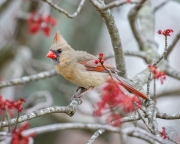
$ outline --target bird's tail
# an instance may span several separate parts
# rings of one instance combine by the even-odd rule
[[[116,75],[117,76],[115,76],[121,86],[122,86],[130,92],[135,94],[146,100],[148,99],[147,95],[146,95],[143,93],[139,91],[130,84],[127,82],[127,80]]]

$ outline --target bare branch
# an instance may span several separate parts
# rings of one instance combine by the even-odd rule
[[[179,72],[172,68],[173,67],[168,66],[165,70],[165,73],[169,76],[174,78],[180,80],[180,72]]]
[[[154,67],[161,62],[162,59],[164,58],[167,51],[167,37],[165,34],[165,46],[164,51],[161,57],[159,57],[159,59],[151,65]],[[151,72],[149,69],[149,74],[147,84],[147,95],[150,99],[150,93],[149,95],[150,86],[151,76]]]
[[[105,132],[105,129],[104,129],[100,128],[102,129],[97,130],[91,137],[88,141],[87,144],[92,144],[99,136]]]
[[[170,114],[171,113],[166,113],[158,111],[157,112],[156,117],[158,118],[170,120],[176,119],[180,119],[180,113]]]
[[[167,41],[167,36],[165,36],[165,46],[164,51],[162,55],[156,62],[152,64],[152,66],[156,66],[164,57],[167,51],[167,44],[168,46]]]
[[[164,1],[156,7],[155,7],[153,11],[154,13],[158,11],[156,10],[158,10],[164,6],[169,2],[173,0],[167,0],[165,1]]]
[[[16,124],[16,122],[17,120],[17,123],[21,123],[25,121],[33,119],[38,117],[43,116],[47,114],[56,113],[65,113],[70,116],[73,116],[76,111],[77,106],[78,108],[79,102],[80,104],[79,98],[76,98],[72,100],[69,106],[55,106],[42,109],[35,111],[29,114],[24,115],[19,117],[18,120],[17,119],[17,118],[12,119],[8,121],[6,121],[0,122],[0,128],[5,127],[7,127],[9,125],[11,126]]]
[[[118,0],[114,1],[105,5],[105,6],[100,5],[97,1],[94,1],[95,4],[98,5],[99,8],[103,10],[105,10],[120,6],[127,4],[139,4],[139,2],[135,2],[129,1],[131,2],[124,1],[123,3],[121,0]]]
[[[55,4],[50,1],[51,0],[41,0],[47,3],[52,7],[57,10],[61,13],[65,14],[67,17],[72,18],[76,17],[80,12],[85,2],[85,0],[81,0],[81,1],[76,11],[72,14],[70,14],[65,10],[61,8]]]
[[[139,57],[145,60],[147,59],[147,54],[145,52],[141,51],[126,51],[128,50],[124,51],[124,54],[128,56],[132,56]]]
[[[109,124],[110,125],[116,125],[114,124],[118,122],[118,124],[120,120],[121,123],[135,121],[140,119],[139,115],[135,115],[135,116],[124,117],[119,120],[114,121]],[[100,128],[102,129],[97,130],[91,137],[88,141],[88,143],[86,144],[92,144],[99,136],[100,135],[104,133],[105,131],[105,129]]]
[[[159,135],[158,126],[158,124],[156,120],[156,115],[157,111],[155,105],[155,104],[151,99],[148,103],[146,115],[147,115],[149,127],[153,130],[153,134],[158,135]]]
[[[118,74],[125,78],[127,78],[126,68],[124,55],[123,48],[122,46],[120,37],[119,32],[115,23],[114,17],[113,16],[110,11],[111,10],[101,10],[101,7],[100,9],[99,5],[104,6],[105,6],[104,1],[105,0],[99,0],[98,5],[96,0],[90,0],[90,1],[95,7],[99,12],[105,21],[107,28],[108,29],[111,40],[113,47],[113,48],[115,55],[115,60],[117,69],[121,72]]]
[[[148,97],[149,99],[150,97],[150,83],[152,78],[151,77],[152,75],[150,70],[149,69],[149,74],[147,84],[147,90],[146,94]]]
[[[145,60],[147,59],[147,56],[145,52],[141,51],[131,51],[125,50],[124,53],[126,56],[133,56],[141,58]],[[114,57],[114,54],[110,53],[111,54],[106,54],[105,56],[107,59],[110,58]]]
[[[152,134],[153,132],[151,128],[150,128],[148,124],[145,120],[144,115],[140,113],[140,112],[137,108],[137,111],[142,120],[146,126],[150,131]]]
[[[148,132],[142,129],[136,128],[130,127],[132,128],[126,128],[122,130],[120,130],[122,134],[127,134],[129,136],[136,137],[144,140],[150,143],[155,143],[155,141],[158,142],[162,143],[162,141],[155,136]],[[96,138],[104,132],[103,130],[107,130],[108,129],[100,128],[98,131],[97,130],[89,140],[87,144],[92,144]]]
[[[146,1],[147,0],[142,0],[142,1],[131,9],[128,15],[129,22],[134,36],[136,40],[138,43],[140,50],[143,50],[143,41],[140,35],[136,25],[136,20],[138,13],[138,12],[143,5]]]
[[[11,86],[24,84],[32,81],[35,81],[51,77],[57,75],[57,72],[55,70],[52,70],[43,72],[33,75],[27,76],[20,78],[13,79],[9,81],[4,81],[0,82],[0,88],[7,87]]]
[[[79,103],[80,102],[78,98],[74,98],[76,99],[73,99],[69,106],[56,106],[43,109],[36,111],[26,115],[20,116],[18,120],[18,123],[21,123],[25,121],[33,119],[38,117],[43,116],[47,114],[56,113],[65,113],[71,116],[73,116],[73,114],[74,114]],[[135,121],[135,120],[139,120],[140,118],[137,114],[136,116],[132,116],[124,117],[120,119],[121,123]],[[8,127],[8,125],[10,126],[15,125],[16,121],[16,118],[13,119],[12,119],[8,122],[9,121],[0,122],[0,127]],[[116,123],[116,121],[115,121],[110,124],[112,124]],[[80,93],[81,93],[81,89],[80,91],[77,92]]]
[[[171,44],[171,46],[170,44],[168,48],[167,49],[167,53],[165,55],[166,60],[167,59],[169,55],[172,51],[175,46],[180,39],[180,33],[178,33],[175,37]]]
[[[157,98],[161,97],[174,96],[179,96],[180,94],[180,89],[178,88],[173,88],[175,89],[166,90],[168,91],[164,90],[166,91],[161,91],[161,92],[157,94]],[[153,96],[152,95],[152,97],[153,97]]]
[[[156,141],[157,142],[162,143],[162,141],[155,136],[148,132],[142,129],[133,127],[129,128],[126,128],[122,130],[120,128],[114,127],[107,125],[96,124],[86,123],[88,124],[82,123],[65,123],[63,124],[56,124],[45,126],[34,128],[27,130],[23,131],[22,135],[23,134],[25,136],[30,134],[33,133],[39,134],[51,131],[63,130],[68,129],[88,129],[92,130],[99,129],[105,129],[107,131],[118,133],[125,134],[133,137],[137,137],[142,139],[146,141],[151,143]],[[88,144],[90,144],[89,141]]]

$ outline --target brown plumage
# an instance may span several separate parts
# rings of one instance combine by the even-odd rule
[[[76,85],[87,89],[94,87],[100,86],[102,84],[108,79],[110,78],[110,76],[107,70],[99,63],[100,64],[95,64],[94,61],[99,58],[86,52],[82,51],[76,51],[69,45],[68,44],[61,35],[57,32],[54,38],[54,41],[47,55],[48,58],[51,58],[55,68],[62,76]],[[146,95],[138,91],[130,85],[120,79],[118,79],[120,85],[124,87],[129,91],[137,94],[142,97],[142,98],[147,99]],[[106,62],[105,61],[103,65],[112,73],[115,74],[119,71],[117,69]]]

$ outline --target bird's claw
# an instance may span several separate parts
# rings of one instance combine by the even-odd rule
[[[83,87],[78,86],[78,89],[77,87],[76,92],[79,92],[77,91]]]
[[[79,105],[83,103],[81,102],[83,102],[81,98],[83,96],[81,95],[75,95],[77,94],[73,95],[73,98],[72,96],[71,101],[76,98],[79,98]]]

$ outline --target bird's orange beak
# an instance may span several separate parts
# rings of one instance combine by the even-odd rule
[[[57,58],[56,54],[54,52],[50,51],[49,51],[46,56],[48,58],[52,58],[50,59]]]

